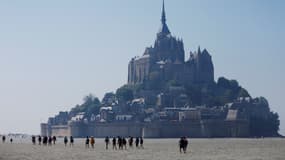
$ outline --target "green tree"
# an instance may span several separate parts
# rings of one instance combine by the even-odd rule
[[[126,102],[132,100],[134,97],[133,92],[133,88],[131,86],[125,85],[117,89],[116,93],[117,99],[118,97],[119,102]]]

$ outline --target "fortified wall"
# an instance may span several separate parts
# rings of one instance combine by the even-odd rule
[[[107,137],[105,136],[114,137],[119,136],[126,137],[131,136],[135,137],[156,138],[177,138],[183,136],[191,137],[195,138],[224,137],[249,137],[249,125],[248,121],[244,120],[229,121],[225,120],[201,120],[199,121],[177,122],[167,122],[145,123],[126,122],[108,123],[95,123],[91,124],[75,123],[70,123],[67,125],[50,126],[50,130],[44,128],[42,131],[42,136],[69,136],[80,137],[93,136],[98,138]]]

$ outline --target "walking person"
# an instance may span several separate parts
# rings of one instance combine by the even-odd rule
[[[110,141],[108,135],[105,139],[106,151],[108,149],[109,141]]]
[[[53,136],[52,139],[54,146],[56,141],[56,136]]]
[[[186,153],[188,145],[188,141],[186,137],[184,137],[184,145],[183,149],[184,153]]]
[[[123,137],[122,140],[122,148],[123,146],[122,150],[124,147],[126,151],[127,147],[127,142],[126,138]]]
[[[73,136],[70,136],[70,147],[73,147],[74,141],[74,140]]]
[[[114,149],[117,150],[117,143],[116,145],[117,141],[116,143],[116,137],[113,137],[112,141],[113,149],[114,151]]]
[[[13,141],[13,138],[10,138],[10,143],[14,142]]]
[[[67,146],[68,140],[67,135],[66,137],[65,135],[64,140],[65,148]]]
[[[38,144],[41,145],[42,139],[42,137],[40,136],[38,136]]]
[[[144,146],[143,145],[144,141],[142,137],[140,137],[140,146],[143,150]]]
[[[47,144],[48,139],[47,136],[44,136],[43,139],[43,145],[46,146]]]
[[[32,142],[34,146],[36,143],[36,137],[34,136],[32,136]]]
[[[48,146],[51,146],[52,144],[52,137],[50,135],[48,138]]]
[[[85,148],[89,148],[89,143],[90,141],[88,136],[87,135],[85,142]]]
[[[123,148],[122,143],[122,139],[119,135],[118,138],[118,143],[119,149],[123,149],[122,146]]]
[[[94,149],[95,141],[94,137],[92,135],[90,142],[92,148]]]
[[[179,141],[179,150],[181,154],[184,149],[184,140],[182,136]]]
[[[129,137],[128,143],[129,141],[129,148],[133,148],[133,137]]]
[[[2,139],[2,143],[5,143],[6,138],[3,134]]]
[[[139,137],[136,137],[135,144],[137,149],[139,146]]]

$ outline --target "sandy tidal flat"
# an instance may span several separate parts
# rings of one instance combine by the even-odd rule
[[[145,139],[144,144],[144,149],[129,148],[126,150],[105,150],[104,139],[96,139],[95,149],[90,148],[86,149],[84,145],[84,139],[75,139],[75,143],[74,147],[64,147],[62,139],[59,139],[56,145],[52,146],[46,146],[32,145],[30,139],[17,139],[13,144],[0,142],[0,160],[95,160],[162,160],[236,160],[285,160],[285,139],[275,138],[271,139],[190,139],[188,151],[186,154],[180,154],[178,147],[178,139]]]

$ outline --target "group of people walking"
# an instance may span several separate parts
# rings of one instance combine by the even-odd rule
[[[127,142],[129,147],[129,148],[133,148],[133,145],[135,142],[136,148],[143,148],[143,142],[144,142],[142,137],[136,137],[134,141],[134,138],[130,136],[128,139],[128,141],[126,138],[118,136],[117,138],[115,137],[113,137],[112,142],[113,149],[118,150],[116,149],[127,149]],[[109,142],[108,137],[107,136],[105,139],[106,147],[107,150],[109,148],[107,147]],[[117,147],[118,144],[118,148]]]
[[[72,147],[73,147],[74,143],[74,139],[73,136],[70,136],[68,141],[68,137],[66,135],[64,138],[64,144],[66,148],[67,145],[69,141],[69,146]]]
[[[90,144],[92,148],[95,148],[95,139],[92,135],[89,139],[89,136],[87,136],[85,142],[85,147],[88,148],[90,147]]]
[[[6,139],[6,136],[4,134],[2,137],[2,143],[5,143]],[[13,142],[13,138],[11,136],[10,141],[11,144]]]
[[[115,150],[119,149],[120,150],[127,149],[127,144],[128,142],[129,148],[133,148],[133,145],[135,142],[136,148],[143,148],[143,142],[144,142],[142,137],[136,137],[134,141],[134,138],[130,136],[128,139],[128,141],[126,138],[118,136],[119,137],[113,137],[112,140],[112,149]],[[88,148],[89,148],[91,144],[92,149],[93,148],[95,147],[95,138],[93,137],[89,137],[87,136],[85,140],[85,147]],[[109,146],[111,139],[107,136],[104,141],[105,141],[105,148],[106,150],[109,149]]]
[[[115,150],[119,149],[120,150],[127,150],[127,144],[129,148],[133,148],[135,144],[136,149],[137,148],[144,148],[143,143],[144,145],[144,139],[141,137],[136,137],[136,138],[129,136],[128,139],[124,137],[119,136],[117,137],[109,138],[108,136],[104,138],[105,145],[105,149],[108,150],[109,148],[110,143],[112,143],[112,149]],[[35,146],[38,142],[38,145],[42,145],[47,146],[55,145],[57,140],[56,136],[32,136],[32,142]],[[178,143],[179,143],[179,149],[180,153],[186,153],[188,145],[188,141],[186,137],[181,137]],[[86,148],[90,148],[90,144],[92,148],[95,148],[95,139],[93,136],[89,137],[87,136],[85,140],[85,146]],[[69,144],[71,148],[74,144],[74,139],[71,135],[69,138],[66,135],[63,140],[65,147]],[[5,143],[7,137],[3,135],[2,138],[2,143]],[[14,139],[10,138],[10,142],[12,143]]]
[[[51,146],[52,144],[55,145],[57,140],[56,136],[42,136],[44,137],[40,136],[36,137],[37,136],[32,136],[32,141],[33,145],[36,145],[38,141],[38,145]],[[70,137],[70,146],[73,146],[74,140],[74,139],[71,135]],[[65,136],[64,138],[64,142],[65,146],[67,146],[68,140],[69,139]]]

